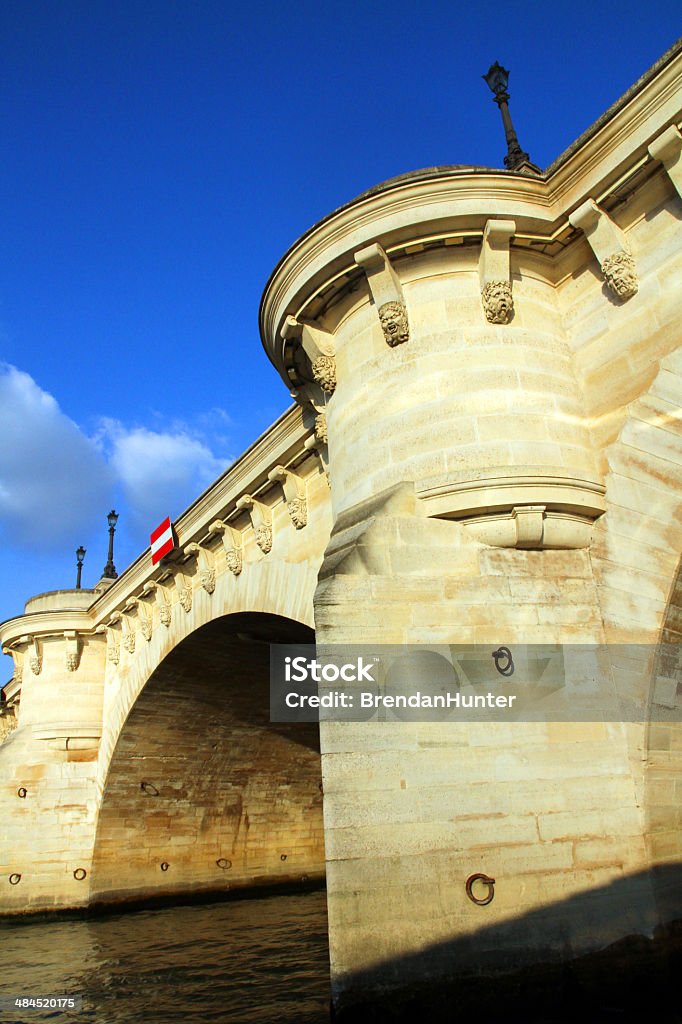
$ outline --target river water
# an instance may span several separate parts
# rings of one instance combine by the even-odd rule
[[[9,1024],[29,1024],[40,1021],[85,1021],[100,1024],[224,1024],[326,1024],[329,1019],[329,969],[325,891],[114,914],[86,920],[70,919],[0,923],[0,992],[4,1008],[13,997],[82,996],[82,1008],[77,1011],[1,1009],[0,1020]]]

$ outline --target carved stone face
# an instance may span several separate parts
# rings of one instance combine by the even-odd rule
[[[482,302],[487,321],[491,323],[505,324],[510,321],[514,307],[511,284],[504,281],[490,281],[485,286],[482,293]]]
[[[272,529],[266,525],[259,525],[255,531],[255,535],[256,543],[265,554],[269,553],[272,547]]]
[[[305,498],[298,497],[288,502],[288,511],[292,521],[297,530],[307,526],[307,503]]]
[[[602,273],[608,286],[614,294],[623,299],[633,296],[638,290],[638,279],[634,260],[631,254],[622,250],[608,257],[604,261],[601,266]]]
[[[314,430],[316,439],[326,444],[328,440],[327,427],[327,422],[325,414],[323,413],[317,415],[315,419]]]
[[[386,342],[392,347],[409,340],[409,327],[406,308],[402,302],[396,301],[390,301],[382,305],[378,311],[381,324]]]
[[[322,355],[313,362],[312,367],[313,379],[328,393],[334,393],[336,386],[336,364],[333,356]]]
[[[228,550],[226,557],[226,563],[229,570],[235,575],[239,575],[242,570],[242,556],[240,551],[235,548]]]

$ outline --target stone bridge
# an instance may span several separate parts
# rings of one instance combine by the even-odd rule
[[[297,403],[177,520],[178,555],[153,568],[147,551],[109,588],[40,595],[0,629],[3,648],[14,657],[19,724],[1,746],[0,909],[15,913],[299,881],[327,875],[333,1002],[339,1014],[365,1003],[435,992],[469,977],[572,962],[636,935],[645,945],[682,917],[682,736],[675,651],[682,633],[682,347],[682,50],[676,46],[543,174],[443,166],[394,178],[339,209],[305,234],[280,261],[265,289],[260,326],[266,351]],[[605,644],[612,653],[608,670],[640,708],[665,707],[668,720],[621,722],[375,722],[278,725],[268,720],[268,643],[315,637],[320,642],[450,644]],[[494,900],[483,907],[467,898],[466,879],[477,871],[496,878]]]

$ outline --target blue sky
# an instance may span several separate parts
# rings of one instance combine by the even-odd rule
[[[114,504],[120,514],[115,561],[120,572],[148,543],[148,533],[167,513],[174,517],[289,405],[289,395],[262,352],[257,329],[258,302],[268,275],[284,251],[310,225],[372,184],[417,167],[454,163],[500,166],[505,149],[498,111],[481,76],[495,59],[510,67],[511,108],[522,146],[541,167],[551,162],[670,46],[681,31],[678,4],[654,0],[645,5],[623,0],[614,9],[576,3],[354,3],[339,5],[126,0],[93,0],[4,0],[0,7],[2,103],[0,328],[0,620],[19,613],[30,594],[74,585],[76,546],[86,545],[83,585],[94,586],[106,559],[106,514]]]

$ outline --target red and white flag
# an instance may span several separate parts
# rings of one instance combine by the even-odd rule
[[[152,564],[156,564],[175,547],[175,542],[170,517],[168,517],[151,533],[150,540],[151,546]]]

